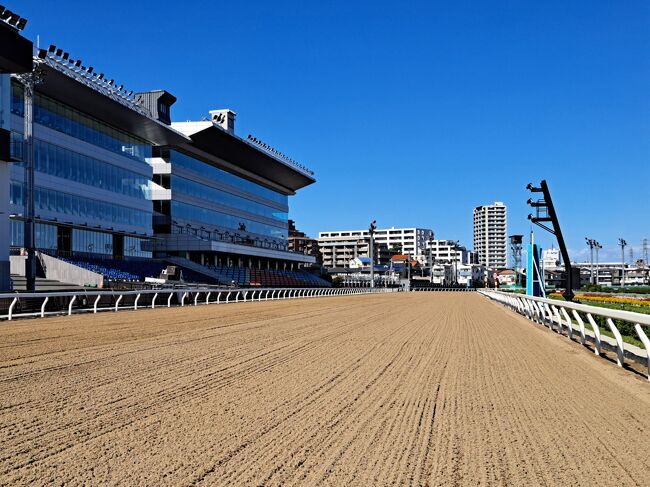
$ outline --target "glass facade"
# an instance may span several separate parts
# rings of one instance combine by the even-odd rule
[[[24,222],[17,220],[10,220],[10,245],[13,247],[24,247]]]
[[[273,238],[286,240],[288,231],[286,227],[274,226],[208,209],[172,200],[171,207],[173,218],[183,219],[200,222],[210,227],[210,230],[217,229],[223,231],[232,231],[239,228],[240,223],[245,224],[245,231],[259,234]]]
[[[286,223],[288,219],[288,213],[273,207],[218,189],[210,187],[200,183],[176,176],[172,176],[171,181],[172,194],[176,195],[180,193],[207,201],[221,204],[245,211],[254,214],[277,220]]]
[[[34,145],[35,157],[34,155],[35,170],[42,173],[66,179],[72,181],[104,189],[109,191],[140,199],[146,199],[149,180],[146,176],[121,168],[91,157],[83,155],[43,141],[35,140]]]
[[[79,252],[108,255],[112,255],[113,251],[112,235],[107,233],[97,232],[78,229],[72,229],[72,248],[73,252]]]
[[[172,150],[169,153],[169,159],[172,164],[172,171],[174,166],[178,166],[191,171],[202,177],[221,182],[247,192],[253,195],[264,198],[288,208],[288,196],[272,190],[248,180],[240,177],[179,152]]]
[[[127,157],[144,162],[146,158],[151,157],[151,146],[143,140],[115,128],[77,110],[71,108],[48,97],[37,93],[34,100],[34,122],[97,146]],[[24,115],[24,89],[19,83],[12,83],[12,100],[11,105],[12,113],[22,116]]]
[[[45,188],[37,187],[35,193],[35,211],[46,211],[75,216],[82,220],[86,218],[92,221],[100,221],[105,224],[124,225],[143,227],[147,229],[151,228],[152,218],[152,212],[133,209],[108,202],[83,197]],[[10,188],[10,203],[20,206],[24,206],[24,186],[20,183],[12,182]]]
[[[57,227],[53,225],[37,223],[35,225],[35,244],[38,249],[51,250],[57,250]],[[24,247],[24,221],[18,220],[10,220],[10,245],[13,247]]]
[[[142,250],[148,240],[129,236],[124,236],[124,256],[131,257],[152,257],[152,253],[149,251]]]
[[[35,244],[38,249],[53,250],[57,250],[57,227],[53,225],[37,223],[35,225]]]

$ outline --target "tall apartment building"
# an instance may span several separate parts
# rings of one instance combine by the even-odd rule
[[[480,264],[492,269],[507,268],[507,210],[505,204],[501,202],[496,202],[490,205],[485,205],[474,208],[473,213],[474,235],[474,249],[478,254],[478,259]]]
[[[358,257],[369,257],[369,242],[370,238],[368,230],[344,230],[336,231],[320,232],[318,238],[319,248],[322,255],[324,267],[346,267],[351,259]],[[392,228],[379,229],[375,230],[375,264],[384,263],[388,261],[391,251],[407,254],[419,260],[426,254],[426,243],[433,235],[433,231],[429,229],[415,228]]]

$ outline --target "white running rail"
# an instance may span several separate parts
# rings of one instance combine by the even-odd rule
[[[348,295],[374,294],[399,291],[392,288],[235,288],[218,289],[211,288],[182,288],[178,289],[164,289],[125,291],[89,291],[14,293],[0,294],[0,303],[5,300],[9,307],[1,310],[0,319],[11,320],[21,317],[44,317],[48,315],[71,315],[75,313],[94,313],[106,311],[136,310],[146,308],[212,304],[225,304],[237,302],[246,302]],[[176,303],[171,302],[176,296]],[[48,303],[50,310],[46,310]]]
[[[610,309],[563,301],[492,290],[478,290],[481,294],[512,309],[533,321],[547,326],[552,330],[567,334],[569,338],[573,338],[573,333],[579,333],[581,345],[585,345],[587,338],[594,343],[594,351],[596,355],[600,355],[603,344],[616,351],[618,366],[623,367],[626,354],[637,361],[645,361],[647,365],[647,375],[650,382],[650,341],[643,327],[650,327],[650,315],[646,314]],[[640,341],[644,344],[645,350],[625,343],[613,320],[620,320],[632,323]],[[600,328],[593,316],[603,317],[606,324],[613,335],[614,339],[601,335]],[[591,329],[585,327],[584,315]]]

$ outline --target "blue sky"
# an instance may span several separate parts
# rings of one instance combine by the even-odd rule
[[[438,238],[457,239],[472,247],[472,207],[498,200],[509,205],[509,233],[529,233],[526,183],[548,179],[572,257],[585,258],[585,235],[602,242],[601,260],[620,258],[617,237],[625,237],[639,257],[641,239],[650,236],[650,4],[644,0],[608,1],[526,1],[384,2],[307,1],[195,2],[48,2],[29,0],[6,5],[30,20],[25,34],[47,46],[53,42],[134,90],[165,88],[179,98],[172,112],[174,120],[199,119],[210,109],[227,107],[236,110],[238,135],[251,133],[313,169],[319,181],[292,199],[290,214],[300,228],[313,235],[322,230],[365,227],[374,218],[380,226],[417,226],[433,228]],[[539,230],[535,238],[547,247],[552,240]]]

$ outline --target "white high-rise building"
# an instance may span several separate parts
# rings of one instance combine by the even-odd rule
[[[492,269],[507,268],[507,212],[505,204],[501,202],[496,202],[490,205],[485,205],[474,208],[473,213],[474,235],[474,249],[478,254],[478,259],[480,264]]]
[[[319,249],[322,255],[324,267],[346,267],[351,259],[369,256],[369,242],[370,238],[368,230],[341,230],[335,231],[320,232],[318,238]],[[421,261],[426,257],[426,243],[433,235],[433,231],[429,229],[415,228],[392,228],[376,229],[374,239],[378,255],[375,255],[375,264],[383,262],[382,256],[389,250],[399,251]]]

